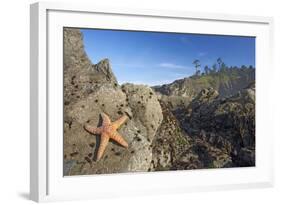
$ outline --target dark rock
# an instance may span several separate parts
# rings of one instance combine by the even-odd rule
[[[252,83],[251,88],[246,89],[229,98],[220,99],[217,91],[211,88],[204,89],[195,97],[186,110],[186,111],[177,116],[180,119],[181,125],[193,139],[197,139],[197,135],[204,142],[204,146],[198,146],[195,140],[193,144],[194,150],[199,156],[199,160],[203,162],[205,168],[209,162],[213,162],[214,167],[220,167],[225,165],[216,164],[216,160],[210,152],[210,148],[219,150],[226,155],[230,156],[230,158],[224,157],[227,160],[223,162],[229,164],[226,166],[254,166],[255,140],[255,90]],[[245,148],[253,152],[246,152]]]
[[[238,154],[236,161],[237,166],[242,167],[255,166],[255,150],[252,148],[241,148]]]
[[[160,126],[157,131],[152,143],[153,157],[151,168],[153,170],[159,171],[166,170],[172,170],[181,159],[181,155],[190,147],[189,138],[181,129],[178,121],[165,103],[160,101],[164,118]]]

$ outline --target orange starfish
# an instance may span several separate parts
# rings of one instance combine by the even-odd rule
[[[111,139],[117,142],[123,146],[127,148],[128,146],[128,144],[123,138],[117,131],[118,128],[127,120],[127,116],[125,115],[120,118],[114,122],[111,122],[109,116],[104,113],[101,113],[102,121],[103,119],[102,126],[95,128],[97,127],[94,127],[87,125],[84,126],[85,130],[92,134],[96,134],[101,135],[101,139],[100,144],[98,151],[96,160],[98,161],[102,156],[108,143],[109,139]]]

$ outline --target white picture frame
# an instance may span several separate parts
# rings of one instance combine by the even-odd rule
[[[269,17],[248,16],[191,12],[177,11],[166,11],[117,8],[99,8],[91,4],[53,3],[39,2],[31,5],[30,22],[30,94],[30,117],[31,121],[30,134],[30,198],[36,202],[57,200],[92,199],[106,197],[140,195],[145,194],[174,193],[194,191],[216,190],[273,186],[273,134],[270,128],[270,122],[272,118],[272,113],[268,113],[264,107],[270,106],[270,98],[268,94],[271,84],[268,69],[272,68],[273,24],[273,19]],[[100,28],[133,30],[178,32],[256,36],[256,87],[257,91],[256,106],[256,166],[252,168],[239,168],[223,169],[157,172],[151,173],[135,173],[87,176],[63,177],[62,168],[62,144],[63,138],[62,102],[63,98],[62,89],[63,70],[62,57],[62,30],[64,26],[69,27]]]

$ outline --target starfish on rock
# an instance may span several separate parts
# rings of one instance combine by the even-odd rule
[[[114,122],[111,122],[109,116],[104,113],[101,113],[102,121],[102,126],[98,127],[94,127],[87,125],[84,126],[85,130],[92,134],[96,134],[101,135],[100,145],[98,150],[96,160],[98,161],[102,156],[108,143],[109,139],[111,139],[117,142],[123,146],[127,148],[128,146],[128,144],[123,138],[117,131],[118,128],[127,120],[127,116],[125,115],[120,118]]]

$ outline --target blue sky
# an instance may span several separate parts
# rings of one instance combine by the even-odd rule
[[[94,64],[105,58],[110,60],[112,69],[116,76],[120,85],[127,82],[138,84],[157,85],[173,82],[175,80],[193,75],[195,71],[193,63],[194,59],[199,59],[201,63],[201,71],[206,64],[210,67],[215,63],[217,58],[220,56],[227,66],[232,66],[251,65],[255,67],[255,38],[251,37],[225,36],[211,35],[189,34],[164,33],[154,32],[140,32],[108,30],[85,29],[81,29],[84,37],[84,44],[87,55]]]

